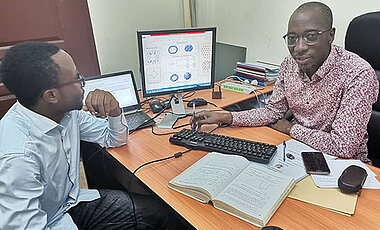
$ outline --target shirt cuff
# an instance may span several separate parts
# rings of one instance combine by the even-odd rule
[[[121,108],[121,113],[120,115],[116,117],[108,116],[109,127],[113,130],[120,130],[122,128],[127,128],[128,131],[128,128],[126,120],[122,109]]]
[[[232,120],[231,125],[235,125],[234,122],[236,120],[235,115],[236,117],[235,113],[236,114],[235,112],[231,112],[232,118]]]

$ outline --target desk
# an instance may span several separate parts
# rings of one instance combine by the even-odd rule
[[[249,99],[255,98],[255,94],[253,93],[249,94],[239,93],[234,91],[226,90],[222,89],[222,99],[212,99],[212,94],[210,89],[206,89],[208,90],[195,91],[195,93],[192,97],[188,98],[186,98],[186,100],[190,100],[193,98],[202,98],[209,102],[211,102],[218,106],[220,108],[224,108],[235,104]],[[274,84],[264,87],[264,89],[257,91],[257,95],[260,95],[268,93],[273,91],[274,85]],[[140,99],[142,96],[142,94],[140,90],[139,93]],[[213,107],[207,107],[211,109]]]
[[[198,229],[259,229],[254,226],[233,216],[216,209],[210,204],[203,204],[191,198],[172,190],[167,187],[168,182],[208,153],[205,152],[193,150],[176,159],[172,159],[165,161],[149,165],[139,170],[136,175],[139,179],[166,202],[192,225]],[[366,189],[362,191],[357,203],[355,214],[350,217],[344,216],[313,205],[289,198],[286,198],[280,207],[272,217],[267,226],[273,225],[278,226],[284,229],[380,229],[380,190],[368,190]],[[170,156],[179,151],[185,151],[184,147],[173,145],[169,143],[168,139],[170,135],[166,136],[156,136],[152,134],[150,129],[146,128],[135,132],[130,136],[128,145],[119,148],[107,149],[110,154],[130,171],[134,170],[143,163],[165,157]],[[228,127],[217,129],[214,133],[252,140],[277,145],[291,138],[268,127]],[[375,167],[368,166],[380,177],[380,169]],[[208,131],[216,126],[202,126],[202,131]],[[197,93],[194,97],[203,97]],[[168,130],[158,130],[164,132],[168,132]]]

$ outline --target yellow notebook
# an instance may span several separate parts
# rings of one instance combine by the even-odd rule
[[[288,197],[319,206],[344,215],[350,216],[354,214],[356,204],[358,195],[356,194],[346,194],[342,193],[339,189],[330,189],[318,188],[314,183],[311,177],[308,176],[302,180],[303,181],[298,182],[291,192],[289,193]]]

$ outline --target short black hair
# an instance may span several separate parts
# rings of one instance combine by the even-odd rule
[[[4,83],[8,90],[15,95],[18,101],[24,106],[28,108],[34,107],[45,90],[55,87],[59,84],[59,78],[60,68],[51,57],[61,49],[53,44],[42,42],[24,42],[15,45],[7,51],[2,61],[0,68],[0,81]]]
[[[326,27],[326,29],[330,29],[332,28],[333,18],[332,12],[330,8],[325,4],[320,2],[312,1],[314,2],[307,2],[299,6],[295,11],[296,12],[298,12],[304,10],[314,8],[318,8],[321,12],[323,16],[323,22]]]

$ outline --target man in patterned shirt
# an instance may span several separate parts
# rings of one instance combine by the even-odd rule
[[[368,140],[366,128],[371,114],[372,104],[376,101],[378,93],[378,82],[375,72],[367,62],[354,53],[349,52],[338,46],[332,44],[336,30],[332,26],[332,14],[330,8],[323,3],[315,2],[309,2],[303,4],[294,11],[289,20],[288,27],[288,32],[284,37],[290,53],[281,64],[279,76],[274,88],[273,93],[266,107],[239,112],[226,112],[222,113],[212,112],[203,112],[196,114],[195,119],[200,128],[202,124],[225,123],[240,126],[259,126],[268,125],[281,132],[288,134],[293,138],[299,140],[320,151],[342,158],[355,158],[367,163],[372,163],[367,157],[368,152],[366,144]],[[288,110],[292,112],[295,118],[293,123],[282,119]]]

